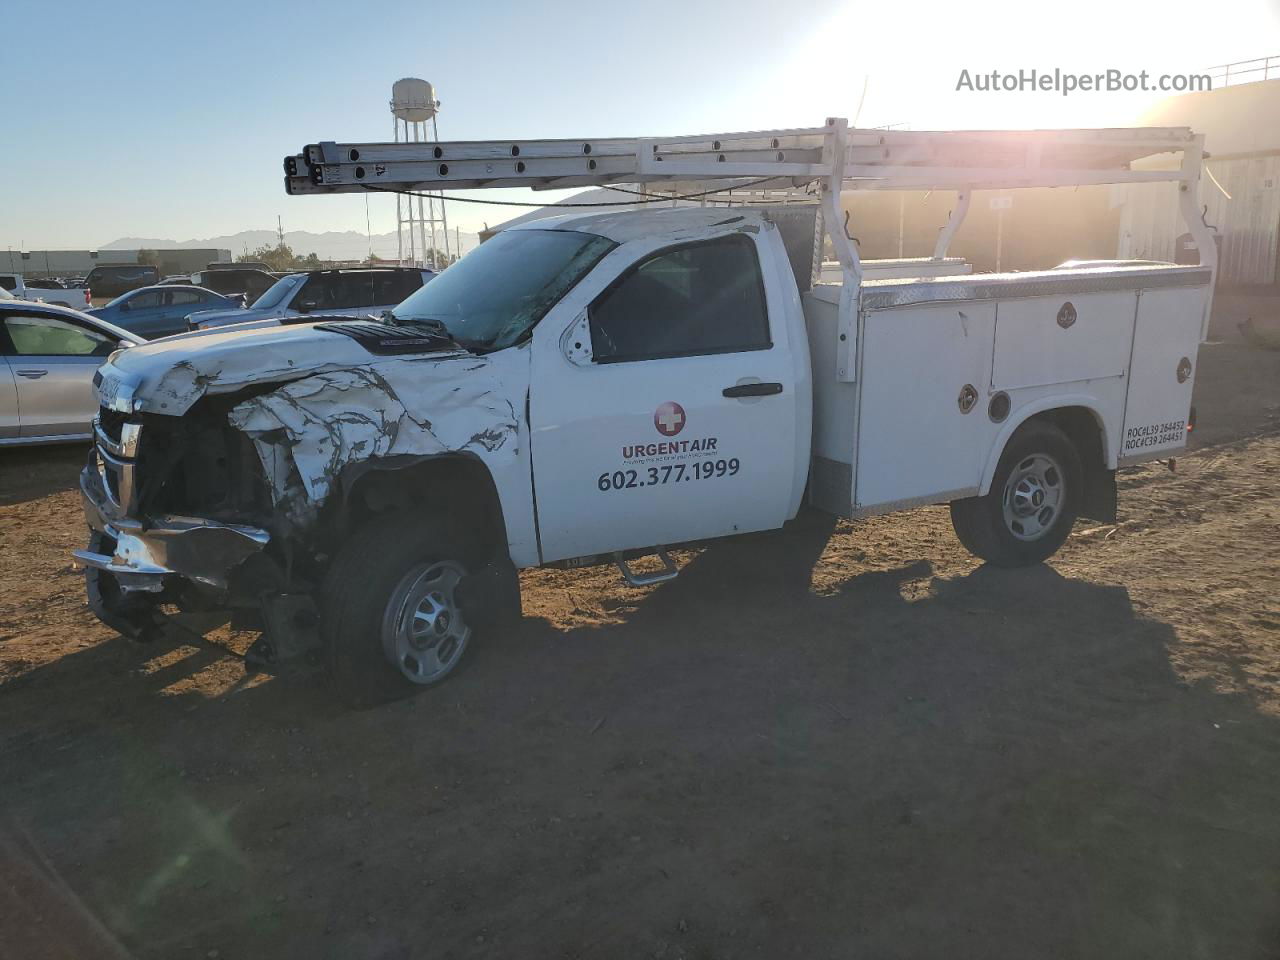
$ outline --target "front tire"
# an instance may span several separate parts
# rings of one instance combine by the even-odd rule
[[[148,642],[160,635],[163,618],[157,609],[157,595],[148,593],[128,594],[122,590],[116,577],[109,572],[92,567],[85,567],[86,599],[92,613],[105,625],[128,639],[140,642]],[[109,555],[114,554],[117,541],[96,530],[91,532],[88,548],[90,552]]]
[[[1076,447],[1062,430],[1048,422],[1033,421],[1018,429],[1008,443],[999,462],[988,494],[950,503],[953,528],[962,545],[974,555],[997,567],[1021,567],[1042,563],[1064,544],[1079,512],[1084,474]]]
[[[441,520],[421,513],[410,516],[390,515],[374,519],[356,533],[338,552],[325,578],[320,604],[322,614],[321,633],[330,678],[341,696],[354,706],[367,706],[400,698],[437,683],[456,672],[474,631],[458,601],[457,586],[468,572],[460,545]]]

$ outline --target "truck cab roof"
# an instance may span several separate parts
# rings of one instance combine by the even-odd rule
[[[677,208],[626,210],[570,214],[531,221],[511,226],[509,230],[569,230],[594,234],[621,243],[643,237],[649,239],[664,233],[678,235],[719,225],[740,222],[751,224],[763,224],[765,215],[760,211],[735,206],[735,208]]]

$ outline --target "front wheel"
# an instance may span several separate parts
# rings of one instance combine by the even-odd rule
[[[987,495],[951,502],[951,519],[958,539],[974,555],[998,567],[1032,566],[1051,557],[1064,543],[1078,514],[1084,474],[1074,444],[1058,427],[1046,422],[1033,422],[1020,427],[1005,447]]]
[[[115,575],[97,568],[85,567],[87,603],[91,611],[103,624],[129,639],[142,642],[153,640],[159,633],[163,618],[158,611],[158,595],[151,593],[125,593]],[[112,555],[116,548],[116,541],[100,531],[91,531],[88,550],[94,553]]]
[[[442,681],[456,670],[472,638],[473,628],[459,602],[458,586],[467,573],[461,550],[442,522],[428,515],[386,516],[371,521],[350,539],[337,554],[326,576],[320,603],[323,613],[321,629],[330,676],[342,697],[354,705],[365,706],[396,699]]]

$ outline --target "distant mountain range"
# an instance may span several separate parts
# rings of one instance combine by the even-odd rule
[[[397,235],[393,232],[368,236],[352,231],[332,231],[321,233],[302,231],[287,231],[284,235],[285,242],[296,254],[303,256],[313,252],[322,260],[360,260],[368,256],[370,250],[379,257],[394,259],[397,255]],[[123,237],[97,248],[103,250],[211,248],[230,250],[234,257],[278,241],[274,230],[247,230],[230,235],[180,241],[157,238]],[[475,233],[460,232],[463,252],[473,249],[479,242]],[[451,230],[450,247],[455,243]]]

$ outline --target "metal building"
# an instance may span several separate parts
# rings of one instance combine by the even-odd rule
[[[34,278],[85,276],[94,267],[100,265],[138,263],[138,249],[75,250],[38,250],[22,251],[9,249],[0,251],[0,269]],[[201,270],[210,262],[231,260],[231,251],[217,248],[161,248],[153,251],[160,258],[162,273],[189,273]]]
[[[1206,135],[1206,149],[1211,156],[1205,167],[1217,184],[1207,177],[1201,180],[1200,199],[1206,210],[1206,219],[1222,236],[1218,283],[1224,286],[1280,286],[1280,75],[1280,68],[1260,71],[1238,71],[1234,82],[1219,89],[1169,98],[1141,117],[1141,123],[1162,126],[1187,126]],[[1178,249],[1181,232],[1174,184],[1159,183],[1118,186],[1113,194],[1120,211],[1119,257],[1176,260],[1188,251]],[[1280,67],[1280,58],[1269,59]]]

